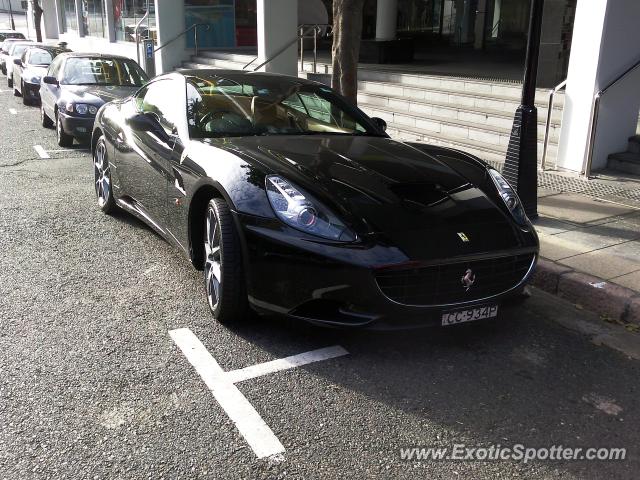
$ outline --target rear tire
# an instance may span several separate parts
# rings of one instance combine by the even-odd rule
[[[57,141],[58,145],[64,148],[69,148],[73,146],[73,141],[74,137],[67,134],[64,130],[61,119],[59,115],[57,115],[56,125]]]
[[[21,95],[20,91],[17,89],[15,85],[14,84],[13,91],[13,95],[17,97],[20,97]]]
[[[246,289],[241,247],[239,237],[232,214],[226,202],[219,198],[213,198],[208,204],[204,221],[204,242],[205,248],[204,271],[205,289],[210,310],[214,318],[222,324],[230,325],[242,321],[248,314],[249,310]]]
[[[41,119],[41,123],[42,127],[47,128],[52,128],[53,126],[53,121],[48,116],[45,112],[44,107],[41,103],[40,109]]]

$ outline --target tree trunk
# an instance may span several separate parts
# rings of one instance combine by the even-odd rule
[[[34,24],[36,35],[36,42],[42,42],[41,21],[43,10],[40,6],[38,0],[33,1],[34,20]]]
[[[357,70],[362,28],[362,20],[364,0],[333,0],[333,34],[332,57],[332,87],[349,100],[357,104]]]

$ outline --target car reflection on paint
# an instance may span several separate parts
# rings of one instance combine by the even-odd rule
[[[513,189],[497,171],[473,156],[452,149],[395,141],[386,136],[384,120],[369,117],[324,85],[297,78],[272,74],[214,70],[189,70],[157,77],[130,98],[109,103],[99,110],[92,136],[95,187],[99,208],[108,213],[120,208],[142,219],[187,255],[195,267],[203,270],[205,296],[213,316],[222,323],[240,322],[249,312],[274,313],[324,325],[378,328],[401,328],[450,324],[496,317],[503,302],[520,294],[537,261],[538,239]]]

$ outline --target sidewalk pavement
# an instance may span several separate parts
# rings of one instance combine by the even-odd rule
[[[617,202],[589,195],[545,188],[539,188],[538,218],[533,222],[540,236],[541,256],[533,281],[535,286],[564,298],[588,310],[596,312],[609,321],[622,324],[632,331],[639,331],[640,323],[640,202]],[[640,192],[640,178],[636,186]]]

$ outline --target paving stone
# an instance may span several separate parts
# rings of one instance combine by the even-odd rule
[[[540,216],[532,222],[538,232],[549,235],[553,235],[561,233],[579,228],[579,226],[575,224],[561,220],[549,217],[544,216]]]
[[[636,270],[636,271],[623,275],[616,277],[610,279],[611,281],[623,286],[634,290],[640,293],[640,270]]]
[[[635,212],[633,209],[582,195],[567,193],[562,194],[547,196],[539,199],[538,204],[538,212],[543,215],[574,222],[584,223]]]
[[[636,230],[619,228],[603,225],[585,228],[579,228],[569,231],[553,235],[554,241],[563,242],[570,244],[574,244],[574,248],[581,253],[585,253],[592,250],[608,247],[640,238],[640,231]]]
[[[547,259],[556,261],[565,258],[582,253],[582,252],[569,242],[563,241],[557,241],[554,235],[548,235],[543,234],[539,235],[540,247],[540,252],[541,256]]]
[[[597,276],[604,279],[611,279],[640,270],[640,242],[636,241],[632,241],[596,250],[572,257],[559,260],[559,262],[572,268]],[[640,287],[635,289],[640,291]]]

